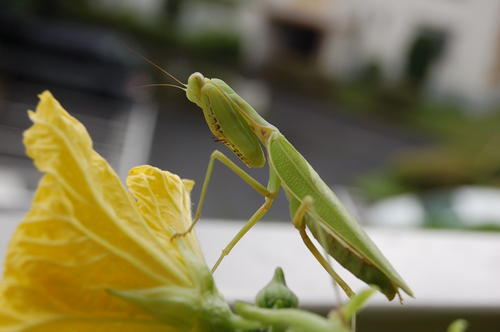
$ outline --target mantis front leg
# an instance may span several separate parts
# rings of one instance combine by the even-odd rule
[[[310,196],[306,196],[300,203],[299,207],[295,211],[293,218],[293,223],[295,227],[299,232],[302,239],[304,243],[309,250],[317,260],[330,275],[344,291],[350,299],[354,294],[354,293],[344,280],[334,271],[332,267],[327,261],[324,257],[317,249],[307,234],[305,226],[306,226],[305,220],[307,212],[311,210],[314,203],[314,199]]]

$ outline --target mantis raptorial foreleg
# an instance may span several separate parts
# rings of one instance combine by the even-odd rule
[[[211,155],[209,161],[205,175],[203,185],[193,221],[188,229],[181,233],[174,234],[172,238],[183,236],[191,232],[200,218],[206,195],[207,190],[213,171],[214,160],[219,160],[222,164],[226,166],[247,183],[256,191],[260,194],[266,197],[271,198],[275,197],[277,193],[272,193],[263,185],[238,166],[220,151],[214,150]]]
[[[345,292],[348,297],[352,297],[354,293],[344,280],[334,271],[332,267],[324,257],[317,249],[307,234],[306,229],[305,218],[306,214],[312,207],[314,203],[314,199],[310,196],[306,196],[301,202],[295,213],[292,220],[295,227],[299,232],[302,239],[305,245],[316,259]]]

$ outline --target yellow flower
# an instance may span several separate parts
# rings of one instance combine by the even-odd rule
[[[108,163],[92,149],[92,141],[83,125],[67,113],[52,95],[47,91],[42,93],[36,112],[28,112],[34,125],[24,133],[24,142],[27,152],[39,170],[44,173],[34,197],[31,209],[16,230],[8,248],[3,279],[0,283],[0,331],[185,331],[191,329],[208,329],[219,324],[226,326],[234,319],[222,297],[218,294],[193,233],[179,240],[171,241],[172,234],[185,230],[191,222],[190,193],[193,182],[150,166],[142,166],[131,169],[127,180],[128,192]]]

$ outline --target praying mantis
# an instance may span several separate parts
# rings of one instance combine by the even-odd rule
[[[289,202],[292,220],[306,246],[323,267],[350,298],[355,294],[344,280],[336,273],[326,259],[318,250],[307,234],[306,226],[326,252],[354,275],[368,284],[376,285],[390,301],[397,295],[401,298],[399,288],[412,297],[412,291],[370,238],[342,204],[331,189],[320,177],[305,159],[275,126],[269,123],[262,117],[225,82],[219,79],[210,79],[197,72],[190,75],[186,85],[157,65],[146,59],[150,63],[175,80],[180,86],[173,84],[151,84],[155,86],[172,86],[185,90],[187,99],[201,108],[209,128],[217,140],[223,142],[248,168],[261,168],[268,164],[269,173],[267,186],[260,183],[221,152],[216,150],[211,154],[202,187],[200,197],[192,224],[185,232],[177,234],[173,237],[182,236],[190,232],[199,220],[211,177],[214,163],[217,160],[230,169],[264,198],[264,202],[223,250],[212,271],[216,270],[224,257],[229,254],[235,244],[267,213],[282,187]]]

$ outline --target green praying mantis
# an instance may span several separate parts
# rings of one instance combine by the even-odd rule
[[[217,140],[223,142],[249,168],[260,168],[266,166],[266,154],[269,172],[268,182],[265,187],[217,149],[211,154],[197,207],[192,224],[185,232],[175,236],[181,236],[190,232],[199,220],[215,160],[219,161],[230,169],[264,198],[264,202],[223,250],[212,271],[215,271],[223,259],[237,243],[266,213],[282,187],[289,202],[293,225],[297,228],[304,243],[318,261],[350,298],[355,293],[336,272],[315,246],[306,232],[306,226],[324,250],[354,275],[368,284],[376,285],[390,301],[397,295],[401,298],[399,288],[412,297],[412,291],[357,222],[346,209],[333,192],[304,158],[275,126],[269,123],[262,117],[225,82],[219,79],[209,79],[198,73],[191,74],[186,85],[157,65],[146,59],[150,63],[175,80],[180,86],[173,84],[150,84],[154,86],[173,86],[184,90],[188,99],[201,108],[209,128]]]

